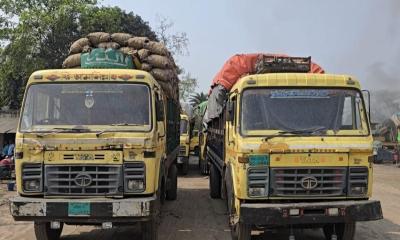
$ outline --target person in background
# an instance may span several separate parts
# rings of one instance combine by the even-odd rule
[[[9,146],[9,142],[7,141],[5,141],[5,145],[4,143],[3,148],[1,153],[1,157],[2,159],[6,157],[8,153]]]
[[[7,155],[8,157],[12,157],[14,155],[14,151],[15,145],[13,141],[11,141],[9,145]]]

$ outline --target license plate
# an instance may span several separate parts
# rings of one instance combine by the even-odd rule
[[[77,203],[71,202],[73,203],[68,203],[68,216],[90,216],[90,203]]]

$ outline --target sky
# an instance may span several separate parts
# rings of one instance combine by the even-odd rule
[[[148,0],[144,1],[132,0],[104,0],[101,5],[110,6],[118,6],[128,12],[132,12],[139,15],[154,28],[158,25],[159,16],[167,17],[175,23],[171,32],[186,32],[190,42],[188,56],[178,57],[177,62],[199,80],[199,91],[207,91],[214,76],[228,58],[237,53],[253,53],[257,52],[274,53],[284,53],[294,56],[310,56],[329,73],[347,74],[356,76],[361,82],[363,88],[372,90],[385,89],[400,90],[400,0],[251,0]]]

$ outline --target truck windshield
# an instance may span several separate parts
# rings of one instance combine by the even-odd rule
[[[336,135],[363,135],[368,134],[368,130],[366,116],[359,92],[355,90],[343,89],[273,89],[259,88],[257,89],[248,89],[243,92],[241,104],[241,134],[248,135],[291,134]]]
[[[188,134],[188,121],[183,119],[181,119],[180,124],[180,134]]]
[[[125,128],[149,131],[151,128],[151,106],[149,86],[142,84],[110,83],[44,83],[30,86],[26,94],[20,126],[20,131],[45,131],[63,126],[87,126],[90,130],[95,129]]]

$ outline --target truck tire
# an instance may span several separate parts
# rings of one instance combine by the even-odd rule
[[[157,240],[158,238],[158,234],[157,223],[156,219],[152,218],[152,219],[141,223],[142,239],[143,240]]]
[[[60,228],[58,229],[51,229],[50,226],[50,222],[34,222],[34,229],[35,235],[37,240],[59,240],[60,238],[63,227],[63,223],[60,224]]]
[[[238,222],[233,228],[231,232],[232,240],[251,240],[251,225],[246,224]]]
[[[209,180],[210,188],[210,197],[214,199],[218,199],[221,198],[221,178],[219,172],[215,166],[214,164],[211,164]]]
[[[199,164],[200,172],[202,175],[207,175],[208,171],[208,168],[206,160],[199,160]]]
[[[169,187],[166,193],[166,199],[169,200],[176,200],[177,198],[177,172],[178,172],[176,164],[172,164],[170,167],[168,175]]]
[[[354,222],[350,222],[352,223],[346,223],[330,224],[323,227],[323,231],[325,236],[325,239],[330,240],[333,233],[334,227],[336,232],[337,238],[337,240],[353,240],[355,235],[356,227],[356,223]]]
[[[189,164],[189,157],[188,157],[184,159],[182,165],[182,173],[183,175],[187,175],[188,174]]]

